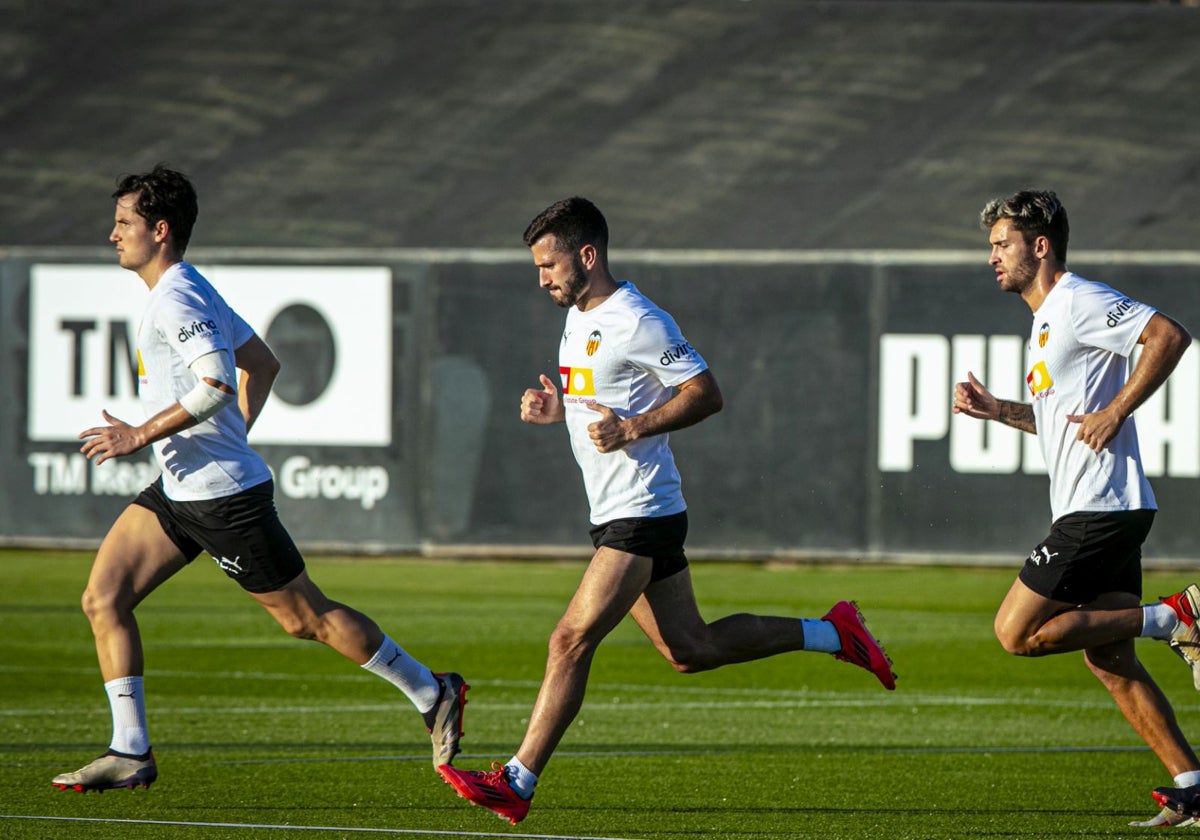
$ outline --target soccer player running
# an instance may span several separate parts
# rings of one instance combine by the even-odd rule
[[[160,165],[148,173],[124,177],[117,186],[114,228],[111,235],[121,267],[137,273],[150,292],[138,332],[139,398],[148,419],[134,426],[102,411],[105,424],[81,431],[82,452],[97,465],[151,446],[163,474],[120,514],[99,547],[81,603],[90,622],[112,715],[112,739],[108,751],[79,770],[54,777],[53,785],[82,792],[150,785],[158,778],[145,713],[143,649],[134,610],[149,594],[205,550],[291,635],[320,642],[398,687],[420,711],[432,736],[434,766],[449,762],[458,750],[467,686],[459,674],[437,674],[407,654],[367,616],[327,597],[310,578],[301,555],[277,514],[273,500],[274,484],[266,462],[247,444],[247,432],[260,414],[281,365],[270,349],[183,257],[198,213],[197,194],[186,176]]]
[[[607,261],[608,229],[604,215],[588,200],[575,196],[553,204],[534,219],[524,233],[542,286],[556,305],[568,309],[559,355],[560,384],[542,374],[540,388],[527,389],[520,401],[520,419],[537,426],[565,422],[589,501],[594,553],[579,586],[551,636],[545,675],[521,746],[506,766],[495,762],[491,771],[462,771],[446,765],[437,770],[460,795],[516,824],[527,815],[537,780],[582,704],[591,661],[600,642],[628,613],[677,672],[692,673],[796,650],[822,651],[871,671],[888,690],[896,685],[889,658],[868,631],[855,604],[839,601],[822,620],[735,614],[707,624],[698,611],[683,546],[687,530],[686,508],[667,434],[697,423],[723,407],[716,379],[670,317],[629,282],[614,280]]]
[[[1110,693],[1125,717],[1195,804],[1200,762],[1180,729],[1170,703],[1136,656],[1134,639],[1141,636],[1167,640],[1191,668],[1200,688],[1200,632],[1195,624],[1200,591],[1195,584],[1157,603],[1142,605],[1141,547],[1155,518],[1156,502],[1141,462],[1133,413],[1168,377],[1191,342],[1190,334],[1170,317],[1107,286],[1072,273],[1066,266],[1069,226],[1066,210],[1052,191],[1023,191],[987,203],[981,214],[981,226],[990,233],[990,260],[1000,290],[1018,294],[1033,312],[1027,378],[1032,404],[995,398],[971,372],[954,389],[953,411],[1036,434],[1048,468],[1053,522],[1048,536],[1032,550],[995,616],[995,633],[1005,649],[1014,655],[1037,656],[1082,650],[1088,667]],[[1152,819],[1132,825],[1151,827],[1181,824],[1185,819],[1166,807]],[[1130,373],[1130,355],[1139,344],[1142,353]]]

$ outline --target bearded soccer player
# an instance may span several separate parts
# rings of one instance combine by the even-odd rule
[[[1032,403],[996,399],[972,373],[955,387],[953,412],[1002,423],[1037,436],[1049,473],[1052,520],[1049,534],[1029,554],[995,617],[995,635],[1010,654],[1032,657],[1078,651],[1136,731],[1182,789],[1163,795],[1161,813],[1134,826],[1152,827],[1188,824],[1200,806],[1200,762],[1179,727],[1170,703],[1136,656],[1134,640],[1140,636],[1167,640],[1192,670],[1194,684],[1200,689],[1200,632],[1196,625],[1200,589],[1195,584],[1156,603],[1142,605],[1141,549],[1158,509],[1140,457],[1133,413],[1168,377],[1191,342],[1190,334],[1170,317],[1103,284],[1083,278],[1066,268],[1069,227],[1066,209],[1053,191],[1026,190],[986,204],[980,222],[989,235],[991,264],[999,289],[1019,295],[1032,311],[1027,382]],[[1130,373],[1130,356],[1139,345],[1142,352]]]
[[[575,594],[551,636],[545,674],[524,739],[515,756],[505,766],[495,762],[491,771],[461,771],[445,765],[438,772],[461,796],[516,824],[526,817],[536,785],[558,743],[581,708],[592,658],[604,637],[629,613],[664,658],[680,673],[694,673],[792,651],[821,651],[868,670],[889,690],[896,686],[890,660],[866,627],[855,603],[841,600],[822,620],[735,614],[707,623],[698,610],[683,546],[689,524],[680,479],[668,441],[669,434],[697,423],[722,408],[722,397],[714,375],[671,317],[628,281],[617,281],[608,269],[608,222],[589,200],[577,196],[556,203],[537,216],[524,232],[541,284],[555,304],[568,310],[559,356],[560,382],[541,375],[541,387],[527,390],[520,401],[520,419],[535,426],[565,423],[590,503],[591,537],[595,552]]]

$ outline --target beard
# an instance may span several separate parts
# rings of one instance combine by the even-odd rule
[[[551,292],[552,300],[561,308],[569,308],[578,302],[587,284],[587,278],[580,258],[576,255],[572,262],[572,271],[558,291],[558,296]]]
[[[1030,255],[1021,259],[1007,271],[1008,276],[1005,285],[1005,290],[1018,293],[1024,293],[1033,283],[1039,269],[1039,262],[1034,256]]]

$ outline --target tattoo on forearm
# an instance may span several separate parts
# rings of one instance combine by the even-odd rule
[[[1033,407],[1027,404],[1005,400],[1000,400],[999,405],[999,413],[998,420],[1006,425],[1036,435],[1036,424],[1032,408]]]

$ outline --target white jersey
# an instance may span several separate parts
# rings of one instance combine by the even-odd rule
[[[1092,413],[1108,405],[1128,379],[1131,353],[1156,310],[1101,284],[1068,272],[1057,282],[1033,317],[1027,383],[1031,394],[1037,434],[1049,473],[1052,515],[1055,520],[1068,513],[1156,509],[1155,498],[1142,467],[1134,418],[1130,416],[1112,441],[1098,454],[1077,438],[1079,424],[1068,421],[1066,416]]]
[[[600,417],[588,404],[594,402],[609,408],[620,418],[642,415],[668,401],[678,385],[707,370],[707,364],[687,342],[672,317],[644,296],[632,283],[622,282],[615,293],[586,313],[573,306],[568,313],[560,348],[559,365],[566,422],[574,455],[580,467],[590,505],[592,524],[601,524],[623,518],[661,517],[685,511],[681,482],[665,433],[636,440],[615,452],[599,453],[589,436],[587,427]]]
[[[151,289],[138,332],[139,398],[147,419],[174,404],[199,381],[188,365],[201,355],[216,351],[227,352],[232,361],[234,351],[254,335],[252,328],[230,308],[207,280],[185,261],[171,266]],[[174,501],[195,501],[226,497],[271,479],[270,471],[261,457],[248,446],[244,418],[236,403],[228,405],[203,422],[154,443],[152,448],[163,474],[164,492]]]

